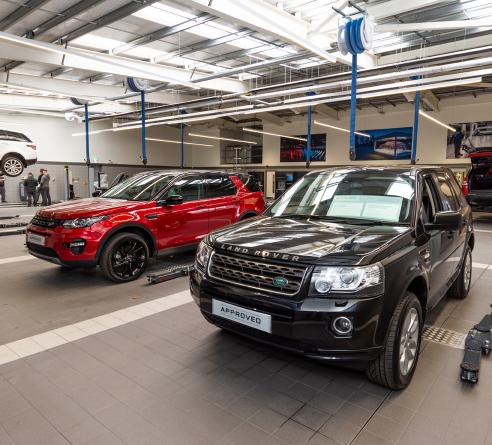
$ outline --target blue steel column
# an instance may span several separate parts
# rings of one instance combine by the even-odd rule
[[[419,124],[420,99],[420,91],[416,91],[415,95],[414,104],[414,120],[412,138],[411,162],[412,166],[416,164],[417,144]]]
[[[90,155],[89,134],[89,121],[88,104],[86,103],[84,104],[85,120],[85,136],[86,156],[86,161],[87,165],[90,165]]]
[[[141,137],[142,161],[145,166],[147,163],[146,140],[146,129],[145,125],[146,121],[145,110],[145,93],[146,92],[142,91],[140,92],[141,96],[141,120],[142,124]]]
[[[184,123],[180,123],[180,132],[181,152],[181,164],[180,162],[181,168],[184,168],[184,149],[185,129],[185,125]],[[182,115],[186,114],[186,112],[185,110],[181,110],[180,113]]]
[[[309,168],[311,160],[311,126],[312,106],[309,106],[308,109],[307,120],[308,118],[307,127],[307,134],[306,153],[306,167]]]
[[[352,66],[351,89],[351,97],[350,120],[350,137],[349,150],[350,160],[355,160],[355,139],[356,117],[356,101],[357,79],[357,54],[352,54]]]

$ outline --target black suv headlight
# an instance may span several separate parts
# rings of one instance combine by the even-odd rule
[[[316,266],[311,278],[309,296],[336,296],[340,294],[354,294],[353,297],[368,297],[384,293],[384,269],[380,263],[378,263],[368,266],[352,267]]]
[[[211,254],[213,250],[211,246],[208,243],[208,239],[204,237],[200,243],[197,249],[195,261],[197,268],[203,271],[206,271],[208,264],[209,259]]]
[[[91,226],[97,222],[98,222],[107,218],[107,216],[99,216],[95,217],[80,218],[64,220],[61,225],[65,228],[83,228]]]

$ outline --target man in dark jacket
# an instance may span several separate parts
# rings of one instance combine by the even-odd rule
[[[43,174],[40,181],[39,182],[39,193],[41,194],[42,200],[42,206],[47,206],[51,205],[50,186],[49,184],[50,182],[50,176],[47,170],[43,169]]]
[[[2,203],[4,203],[6,202],[5,183],[5,177],[0,173],[0,198]]]
[[[38,181],[36,180],[31,172],[29,172],[27,177],[24,181],[24,186],[25,192],[27,197],[28,207],[31,207],[32,205],[36,206],[36,200]]]
[[[41,179],[43,175],[44,171],[44,170],[42,167],[40,170],[40,174],[39,174],[37,179],[38,185],[38,189],[37,187],[36,194],[34,204],[37,205],[38,205],[40,194],[39,184],[41,183]]]

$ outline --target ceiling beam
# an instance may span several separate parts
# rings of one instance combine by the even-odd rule
[[[110,12],[95,20],[92,20],[88,23],[69,32],[60,38],[61,42],[65,43],[75,39],[83,35],[110,24],[116,21],[124,18],[145,7],[157,2],[159,0],[134,0],[121,7]]]
[[[319,57],[334,63],[336,58],[311,40],[308,35],[310,30],[310,26],[308,22],[302,20],[286,12],[275,6],[259,0],[216,0],[212,2],[204,2],[200,0],[181,0],[180,4],[218,16],[232,22],[238,23],[261,33],[267,34],[296,45],[308,50]],[[324,46],[329,47],[330,42],[328,40]]]
[[[484,36],[470,37],[466,37],[461,40],[429,46],[412,50],[404,51],[396,51],[397,47],[393,47],[395,51],[387,55],[381,55],[378,59],[378,65],[395,65],[402,62],[420,59],[423,57],[430,57],[470,49],[487,46],[491,44],[491,35],[482,35]]]
[[[34,76],[11,73],[0,73],[0,84],[9,85],[15,87],[48,92],[55,94],[60,94],[79,97],[83,96],[108,99],[125,94],[126,89],[122,84],[118,86],[79,82],[77,81]],[[164,104],[177,104],[186,101],[196,99],[196,96],[175,93],[173,92],[149,92],[145,95],[149,102]],[[138,95],[135,100],[141,100]]]
[[[431,90],[427,90],[422,93],[421,98],[422,102],[424,102],[431,111],[439,111],[439,100]]]
[[[419,10],[428,7],[441,3],[449,2],[449,0],[390,0],[373,5],[369,4],[367,5],[366,10],[369,15],[376,19],[381,19],[399,15],[411,11]]]
[[[24,17],[31,13],[37,8],[41,7],[44,4],[49,0],[28,0],[12,12],[2,19],[0,21],[0,30],[4,30],[16,23]]]
[[[55,16],[43,22],[35,28],[33,29],[34,35],[34,39],[36,39],[46,32],[67,20],[74,17],[99,3],[105,0],[82,0],[59,13]],[[135,5],[140,5],[137,10],[147,5],[139,3],[143,0],[138,0],[138,2],[126,5],[121,8],[115,10],[111,13],[104,16],[81,27],[77,28],[73,33],[89,25],[94,27],[96,24],[100,24],[92,30],[97,29],[97,27],[104,26],[111,23],[114,21],[119,19],[121,14],[135,7]],[[22,64],[24,62],[16,60],[16,61],[7,63],[3,67],[4,71],[12,70]],[[60,42],[65,39],[64,43],[68,42],[67,37],[65,36],[60,36],[54,40]]]
[[[44,42],[33,41],[7,33],[0,32],[0,40],[2,44],[2,57],[14,60],[29,61],[73,68],[107,73],[122,76],[136,77],[178,85],[183,85],[189,88],[206,88],[221,91],[240,93],[246,91],[246,85],[237,79],[224,78],[217,80],[199,80],[205,77],[203,74],[180,68],[155,64],[138,60],[105,54],[93,51],[71,48],[66,48],[62,46]]]
[[[125,44],[111,50],[111,54],[119,54],[141,45],[149,43],[175,34],[179,32],[184,31],[200,24],[216,19],[216,17],[206,13],[202,13],[195,18],[184,21],[176,25],[165,27],[137,38]]]
[[[331,107],[325,104],[322,104],[315,107],[315,111],[319,114],[329,117],[335,120],[339,120],[339,116],[338,111]]]
[[[283,126],[285,122],[285,120],[284,119],[279,117],[272,113],[268,112],[263,113],[254,114],[252,117],[264,121],[268,121],[266,122],[272,123],[278,126]]]
[[[393,32],[397,33],[402,32],[430,31],[443,30],[465,29],[472,28],[492,28],[492,17],[481,20],[465,20],[443,21],[437,21],[413,23],[395,23],[375,25],[375,31],[380,32]]]

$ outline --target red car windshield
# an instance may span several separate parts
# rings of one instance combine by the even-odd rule
[[[136,201],[150,201],[166,188],[167,186],[175,176],[163,173],[150,173],[152,174],[137,175],[127,179],[113,187],[100,196],[104,198],[120,199]]]

